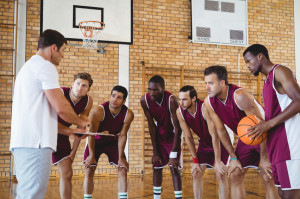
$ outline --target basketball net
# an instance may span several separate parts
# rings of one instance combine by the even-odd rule
[[[82,47],[83,47],[87,49],[96,49],[98,48],[97,44],[98,40],[98,38],[102,32],[103,28],[104,30],[105,25],[103,22],[95,21],[83,21],[79,23],[79,27],[82,33],[83,37],[83,43]]]

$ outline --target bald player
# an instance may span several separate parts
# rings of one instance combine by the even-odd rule
[[[293,72],[288,68],[279,64],[273,64],[270,60],[267,48],[260,44],[254,44],[246,49],[243,54],[245,62],[250,72],[256,76],[260,73],[264,74],[266,77],[265,83],[263,89],[263,94],[265,109],[265,121],[261,120],[257,125],[249,129],[253,132],[248,134],[254,139],[258,139],[264,132],[268,131],[267,142],[267,150],[270,161],[272,165],[273,177],[276,186],[278,186],[279,195],[284,199],[300,199],[300,144],[299,146],[300,135],[299,131],[300,117],[299,113],[300,109],[300,89],[295,79]]]
[[[229,154],[220,142],[218,135],[217,135],[213,124],[210,119],[208,124],[206,120],[209,116],[202,100],[198,99],[196,89],[192,86],[188,85],[182,87],[179,92],[179,98],[180,106],[176,111],[178,119],[190,152],[192,155],[193,162],[191,171],[193,178],[193,182],[194,198],[197,199],[203,198],[203,178],[206,168],[214,168],[215,170],[219,186],[219,199],[226,199],[229,197],[228,180],[226,174],[227,168],[226,166],[229,158]],[[199,138],[199,144],[196,151],[193,137],[190,128]]]
[[[152,164],[153,162],[153,185],[154,199],[160,199],[161,195],[162,177],[162,170],[165,166],[169,165],[172,174],[175,198],[180,199],[182,198],[182,187],[181,178],[179,170],[180,165],[179,161],[181,148],[181,129],[176,114],[176,110],[178,107],[178,103],[176,97],[169,92],[165,90],[165,84],[164,80],[161,76],[155,75],[148,81],[148,93],[144,96],[141,97],[141,105],[148,121],[149,128],[153,149]]]
[[[205,99],[205,105],[217,131],[219,138],[231,157],[228,173],[231,183],[231,197],[237,199],[241,199],[246,197],[244,185],[244,177],[248,168],[260,168],[260,173],[266,188],[266,198],[278,198],[278,195],[272,179],[272,170],[266,152],[265,141],[260,145],[247,145],[239,140],[235,150],[232,145],[228,134],[224,125],[226,125],[235,133],[237,133],[237,125],[240,120],[247,115],[256,115],[262,118],[264,117],[264,110],[251,93],[244,89],[232,84],[228,84],[227,71],[224,66],[211,66],[206,68],[204,72],[206,87],[208,95]]]
[[[76,152],[80,143],[81,138],[80,138],[75,134],[69,132],[74,130],[69,128],[71,124],[58,117],[58,127],[57,150],[56,152],[52,154],[52,159],[53,165],[57,165],[59,170],[60,176],[60,195],[62,199],[70,199],[72,195],[72,183],[71,183],[73,172],[72,168],[72,164],[74,160]],[[74,76],[74,81],[71,88],[65,87],[61,87],[62,92],[72,107],[76,114],[80,115],[80,117],[88,119],[88,116],[93,104],[92,97],[86,94],[89,92],[92,85],[93,81],[90,74],[86,73],[79,73]],[[68,137],[73,137],[74,141],[72,148]]]
[[[134,117],[133,113],[125,104],[128,93],[127,89],[118,85],[113,88],[111,92],[110,100],[98,106],[94,106],[90,114],[90,119],[91,123],[90,132],[105,132],[114,136],[108,136],[104,135],[98,136],[92,136],[88,137],[88,144],[84,153],[84,163],[86,168],[84,182],[84,198],[92,198],[94,187],[93,179],[98,160],[103,153],[107,155],[110,164],[115,166],[117,168],[118,176],[118,194],[120,199],[128,199],[127,186],[127,174],[129,167],[124,151],[127,139],[127,134]]]

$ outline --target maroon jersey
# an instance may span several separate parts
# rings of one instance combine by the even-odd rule
[[[223,122],[225,124],[235,133],[237,134],[237,127],[239,122],[242,118],[246,116],[246,113],[238,107],[235,101],[234,96],[235,91],[242,88],[232,84],[228,84],[228,92],[227,97],[225,102],[223,102],[217,97],[210,97],[209,100],[211,107]]]
[[[182,117],[190,128],[192,129],[194,133],[196,133],[199,138],[199,146],[200,144],[202,149],[203,148],[214,151],[213,150],[212,143],[212,139],[210,134],[209,133],[208,127],[205,119],[202,113],[202,107],[204,102],[202,100],[198,99],[196,102],[196,111],[194,115],[190,113],[187,109],[185,110],[181,109],[183,108],[181,106],[180,109]]]
[[[102,120],[98,129],[98,132],[102,132],[107,131],[110,133],[108,134],[118,135],[121,131],[128,112],[128,110],[127,106],[123,105],[120,111],[115,115],[112,114],[109,109],[109,101],[99,105],[103,107],[104,111],[104,117],[103,122]],[[95,136],[95,139],[98,145],[98,143],[108,144],[117,143],[117,137],[107,136]]]
[[[149,111],[155,120],[156,122],[156,129],[158,134],[158,138],[160,142],[163,141],[172,141],[174,138],[175,129],[173,123],[171,116],[170,104],[170,100],[171,96],[173,96],[170,92],[166,91],[164,91],[163,97],[161,103],[155,102],[151,100],[149,93],[145,95],[145,100]]]
[[[81,114],[86,108],[89,102],[89,98],[88,95],[87,95],[83,97],[76,103],[73,102],[70,96],[71,89],[66,87],[61,87],[61,89],[63,92],[66,98],[70,103],[72,107],[76,114]],[[71,124],[65,121],[58,116],[58,121],[65,126],[69,127]]]

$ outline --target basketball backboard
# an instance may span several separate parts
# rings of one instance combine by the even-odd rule
[[[45,29],[53,29],[58,31],[64,35],[69,40],[74,40],[78,41],[82,40],[82,34],[78,25],[80,21],[99,21],[105,23],[105,28],[100,37],[98,42],[128,44],[132,44],[133,35],[132,34],[132,22],[133,6],[132,4],[133,0],[41,0],[41,25],[40,29],[42,33]]]

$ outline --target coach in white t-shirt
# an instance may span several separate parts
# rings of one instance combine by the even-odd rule
[[[38,199],[43,198],[46,192],[50,174],[51,166],[51,158],[52,152],[56,150],[58,129],[57,120],[57,113],[63,120],[81,127],[85,127],[90,121],[79,118],[72,108],[70,104],[66,99],[60,89],[58,74],[56,67],[64,56],[64,52],[67,42],[63,35],[54,30],[45,30],[41,35],[39,39],[37,53],[26,62],[18,74],[16,79],[14,91],[12,113],[11,136],[10,149],[14,155],[16,175],[18,181],[17,190],[17,198],[27,198]],[[84,132],[83,130],[77,129],[72,132]]]

